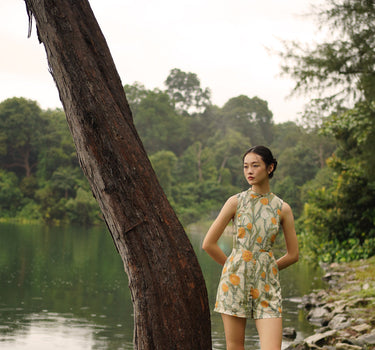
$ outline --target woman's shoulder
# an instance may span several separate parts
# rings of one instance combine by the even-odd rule
[[[284,204],[285,203],[287,203],[284,200],[277,195],[272,192],[271,193],[271,202],[275,205],[281,209]]]
[[[237,207],[238,199],[239,198],[238,195],[240,194],[235,194],[231,196],[227,199],[226,204],[226,205],[231,206]]]

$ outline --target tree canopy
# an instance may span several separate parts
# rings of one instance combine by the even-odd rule
[[[306,113],[306,122],[320,126],[320,134],[334,137],[337,143],[336,152],[327,160],[329,171],[324,170],[325,177],[317,176],[310,184],[306,185],[304,198],[307,202],[301,219],[305,226],[306,234],[310,242],[315,242],[314,251],[327,260],[349,260],[353,258],[366,257],[375,253],[375,229],[374,225],[375,209],[375,187],[374,176],[375,156],[374,152],[375,140],[374,136],[375,126],[375,4],[372,0],[329,0],[326,7],[318,10],[315,15],[323,28],[329,28],[330,36],[322,43],[306,47],[296,43],[288,43],[286,52],[283,56],[285,60],[284,71],[296,80],[295,91],[318,93],[318,98],[312,101]]]

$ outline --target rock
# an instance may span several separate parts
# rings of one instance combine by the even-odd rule
[[[319,346],[322,346],[326,344],[331,340],[333,339],[336,333],[336,331],[334,330],[329,331],[324,333],[315,334],[305,339],[305,342],[310,345],[311,344]]]
[[[327,326],[324,327],[318,328],[314,330],[314,333],[324,333],[331,330],[332,329]]]
[[[335,346],[337,350],[360,350],[363,348],[360,346],[354,345],[343,343],[337,343]]]
[[[318,301],[316,295],[313,293],[311,293],[311,294],[303,296],[301,302],[303,306],[306,310],[309,310],[318,306]]]
[[[330,307],[332,311],[332,315],[341,314],[345,311],[348,305],[348,302],[345,300],[339,300],[341,301],[336,301],[333,305],[333,307]]]
[[[361,307],[366,307],[370,302],[371,304],[371,299],[367,298],[358,298],[356,299],[350,303],[350,305],[352,308]]]
[[[293,341],[296,337],[297,333],[295,329],[291,327],[285,327],[283,330],[283,337],[287,339],[292,339]]]
[[[330,313],[327,309],[322,307],[318,307],[313,309],[308,313],[307,318],[310,322],[317,325],[324,326],[328,324],[328,322],[327,318],[329,317]]]
[[[351,320],[349,319],[348,321],[348,316],[344,314],[337,314],[329,321],[328,326],[330,328],[334,330],[338,330],[342,329],[347,328],[351,325]]]
[[[371,333],[362,335],[361,336],[357,338],[355,342],[360,345],[375,345],[375,331],[374,329]]]
[[[331,272],[327,273],[321,278],[325,281],[330,281],[335,280],[339,278],[344,275],[344,273],[334,272]]]
[[[322,289],[318,291],[316,295],[317,295],[317,297],[321,299],[322,298],[328,295],[327,291],[323,289]]]
[[[302,341],[300,342],[296,342],[291,344],[286,348],[283,350],[321,350],[322,348],[312,344],[307,344],[306,342]],[[329,350],[328,346],[324,348],[324,350]]]
[[[311,349],[306,343],[302,341],[303,342],[298,342],[290,344],[287,348],[283,349],[286,350],[309,350]]]
[[[353,330],[359,333],[364,333],[371,329],[371,326],[366,323],[361,323],[363,324],[356,325],[351,327]]]

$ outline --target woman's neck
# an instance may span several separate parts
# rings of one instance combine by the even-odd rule
[[[262,185],[252,185],[252,188],[251,188],[255,193],[262,194],[266,194],[270,192],[270,188],[269,184],[266,184]]]

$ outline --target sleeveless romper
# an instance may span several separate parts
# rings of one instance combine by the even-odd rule
[[[283,201],[272,193],[258,194],[250,189],[237,194],[238,203],[234,221],[233,249],[224,265],[218,288],[216,302],[214,311],[239,317],[259,319],[266,318],[281,317],[281,292],[278,267],[271,248],[279,231],[281,209]]]

